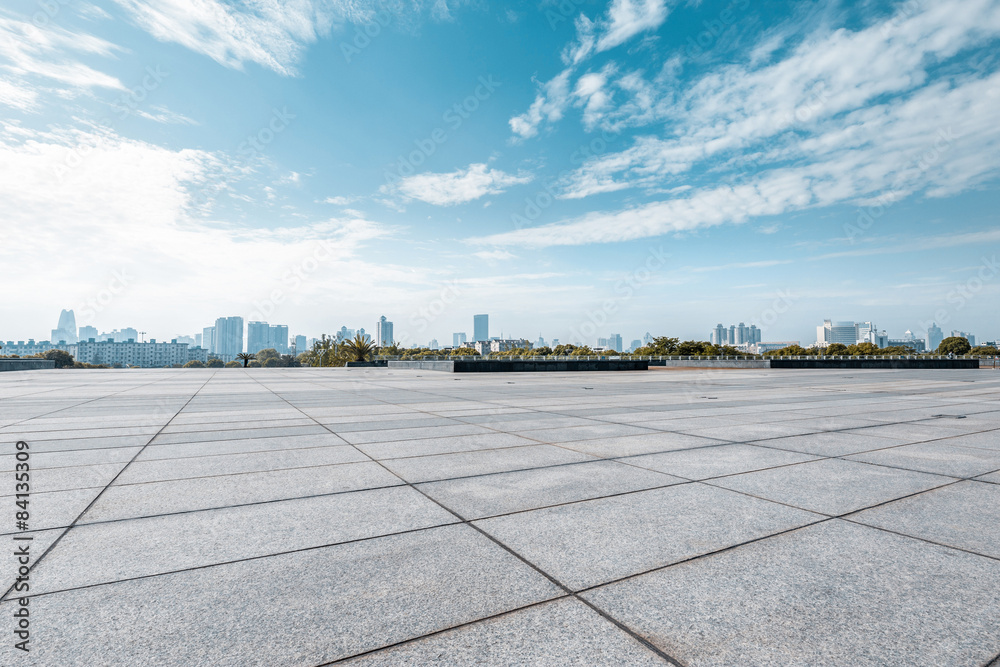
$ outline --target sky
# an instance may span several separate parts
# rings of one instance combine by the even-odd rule
[[[813,341],[823,319],[872,321],[892,337],[924,333],[931,322],[993,341],[1000,336],[1000,182],[1000,0],[879,2],[707,0],[577,0],[489,3],[484,0],[105,0],[12,0],[0,10],[0,340],[47,339],[64,307],[101,332],[132,326],[159,340],[199,332],[223,315],[270,322],[311,337],[345,327],[372,330],[382,314],[395,323],[395,337],[404,344],[450,343],[453,331],[471,333],[474,313],[490,314],[490,335],[589,343],[618,332],[627,343],[648,333],[705,341],[716,324],[757,324],[765,341]]]

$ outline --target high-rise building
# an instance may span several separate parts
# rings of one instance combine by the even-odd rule
[[[958,337],[967,339],[971,346],[976,347],[976,338],[973,334],[956,330],[951,331],[951,337]]]
[[[633,352],[639,348],[642,347],[642,343],[640,339],[636,339],[631,342],[630,348],[629,352]]]
[[[134,328],[124,328],[120,330],[115,328],[112,332],[106,332],[102,333],[98,336],[98,340],[103,341],[121,342],[138,341],[140,338],[139,332]]]
[[[243,333],[244,325],[243,318],[238,316],[217,318],[215,325],[215,353],[223,357],[232,358],[243,352]]]
[[[728,338],[728,330],[720,323],[716,325],[711,337],[712,338],[711,342],[716,345],[725,345],[729,343]]]
[[[455,348],[459,347],[467,341],[466,333],[462,332],[457,333],[453,333],[453,347]]]
[[[653,342],[653,338],[649,332],[647,332],[643,338],[643,343],[644,345],[648,345],[652,343]]]
[[[56,343],[62,341],[71,344],[78,342],[78,337],[74,311],[72,310],[62,310],[59,317],[57,328],[51,331],[51,342]]]
[[[246,349],[248,353],[255,354],[269,346],[270,327],[267,322],[253,321],[247,323],[247,345]]]
[[[597,346],[599,347],[606,348],[610,347],[609,339],[607,338],[598,338],[597,341]]]
[[[440,346],[437,340],[438,339],[431,339],[428,346],[430,350],[439,350]]]
[[[215,339],[215,327],[213,326],[203,328],[203,330],[201,346],[211,354],[217,354]]]
[[[96,340],[99,334],[97,328],[89,325],[79,327],[79,341],[89,341],[89,339],[94,338]]]
[[[371,336],[367,333],[364,328],[360,328],[355,335],[360,336],[363,341],[371,342],[372,340]]]
[[[544,339],[540,333],[539,337],[535,343],[535,347],[538,348],[545,347],[546,343]]]
[[[936,351],[943,339],[943,331],[933,322],[928,328],[926,337],[927,347],[928,351]]]
[[[387,347],[392,346],[394,341],[393,332],[393,323],[387,320],[386,316],[381,316],[376,325],[376,330],[375,341],[377,346],[382,347]]]
[[[823,325],[817,326],[817,347],[824,348],[833,343],[839,343],[845,345],[853,345],[859,343],[859,327],[858,323],[847,321],[837,321],[825,320]]]
[[[755,344],[761,342],[761,330],[752,324],[749,329],[750,337],[750,343]]]
[[[302,335],[297,335],[294,337],[295,353],[300,354],[308,349],[306,336]]]
[[[730,325],[727,337],[729,344],[735,344],[737,334],[737,330],[735,325]]]
[[[488,314],[479,314],[474,316],[474,340],[477,342],[489,340],[489,327]]]
[[[268,347],[274,349],[281,354],[288,354],[288,342],[289,338],[287,325],[271,325],[269,328]]]
[[[194,335],[195,342],[195,346],[198,347],[202,347],[202,344],[203,334],[199,333]]]
[[[615,333],[610,335],[608,342],[608,347],[620,353],[623,349],[623,344],[622,335]]]

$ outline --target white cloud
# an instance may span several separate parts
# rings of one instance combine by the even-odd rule
[[[619,45],[641,32],[658,28],[667,19],[667,9],[664,0],[613,0],[603,26],[603,33],[597,41],[596,51],[604,51]]]
[[[425,173],[404,178],[396,187],[396,193],[408,199],[414,199],[441,206],[447,206],[471,201],[490,194],[499,194],[509,186],[527,183],[533,179],[531,174],[508,174],[502,171],[488,168],[486,164],[478,163],[449,173]],[[388,192],[384,185],[383,190]]]
[[[324,203],[340,206],[344,206],[348,205],[354,201],[354,198],[347,197],[343,196],[334,196],[332,197],[328,197],[321,202]]]
[[[499,250],[485,251],[479,251],[472,254],[474,256],[487,261],[502,261],[516,258],[517,256],[508,251],[497,249]]]
[[[566,69],[549,81],[543,84],[533,103],[525,113],[510,119],[509,124],[515,135],[522,139],[529,138],[536,135],[539,127],[543,121],[556,122],[561,118],[571,100],[569,80],[572,73],[572,69]]]
[[[465,2],[441,0],[419,0],[409,3],[374,0],[257,0],[245,3],[232,3],[221,0],[115,0],[139,26],[161,41],[174,42],[207,56],[226,67],[241,68],[248,62],[255,63],[283,75],[293,75],[306,47],[329,33],[333,27],[348,23],[365,24],[379,21],[380,27],[387,19],[383,18],[388,12],[394,20],[429,8],[431,16],[437,20],[450,20],[454,7]]]
[[[141,109],[136,109],[132,112],[141,117],[158,123],[165,124],[198,125],[198,122],[184,115],[170,110],[164,106],[160,105],[152,105],[149,112]]]
[[[38,100],[38,87],[36,80],[41,79],[62,84],[70,89],[106,88],[125,90],[119,80],[67,57],[68,51],[108,57],[119,49],[109,42],[84,33],[74,33],[55,26],[37,27],[31,23],[0,16],[0,70],[6,74],[0,81],[0,100],[8,106],[22,110],[30,110],[36,107]]]

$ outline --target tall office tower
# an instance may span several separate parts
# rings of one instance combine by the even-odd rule
[[[289,338],[287,325],[273,325],[269,327],[268,343],[267,347],[274,349],[281,354],[288,354],[288,342]]]
[[[612,348],[619,353],[622,352],[623,346],[622,336],[620,334],[614,333],[610,335],[608,347]]]
[[[462,332],[457,333],[453,333],[453,348],[459,347],[467,341],[466,333]]]
[[[976,339],[974,335],[970,333],[956,330],[951,331],[951,337],[956,337],[965,338],[969,342],[971,346],[976,347]]]
[[[637,340],[633,340],[630,347],[630,351],[633,352],[639,348],[643,346],[641,340],[635,339]]]
[[[736,344],[745,344],[750,342],[749,337],[749,328],[742,322],[740,322],[737,327],[737,335]]]
[[[294,339],[295,349],[295,353],[300,354],[307,350],[307,343],[306,336],[302,335],[296,335]]]
[[[545,347],[546,343],[544,339],[540,334],[536,342],[535,343],[535,347],[538,348]]]
[[[394,341],[393,332],[393,323],[387,320],[386,316],[381,316],[376,325],[376,332],[375,341],[377,346],[382,347],[387,347],[392,345]]]
[[[199,333],[194,335],[195,343],[195,347],[202,347],[203,334]]]
[[[243,341],[244,325],[243,318],[238,316],[217,318],[215,326],[216,354],[228,357],[233,357],[243,352]]]
[[[603,347],[605,348],[610,347],[610,343],[608,338],[598,338],[597,340],[597,344],[599,347]]]
[[[648,345],[652,343],[653,342],[653,338],[649,332],[647,332],[643,338],[643,343],[644,345]]]
[[[362,340],[370,342],[372,341],[372,337],[367,333],[363,327],[356,331],[356,335],[361,337]]]
[[[261,350],[269,347],[270,325],[266,322],[252,321],[247,323],[247,352],[251,354],[255,354]]]
[[[943,332],[933,321],[931,325],[927,330],[926,340],[928,351],[935,351],[943,340]]]
[[[489,329],[488,314],[479,314],[474,316],[474,342],[489,341]]]
[[[216,354],[215,329],[216,328],[213,326],[203,328],[202,341],[202,346],[211,354]]]
[[[817,346],[823,348],[833,343],[840,343],[849,346],[859,343],[859,324],[851,321],[837,321],[825,320],[823,325],[817,327]],[[868,329],[866,335],[871,332],[873,327],[867,322]]]
[[[755,344],[761,342],[761,331],[756,326],[752,324],[749,329],[750,337],[750,343]]]
[[[79,329],[79,341],[87,341],[92,338],[96,339],[99,336],[98,331],[95,327],[91,326],[81,326]]]
[[[439,350],[440,346],[437,340],[438,339],[431,339],[428,346],[430,350]]]
[[[62,341],[70,344],[74,344],[78,342],[78,337],[74,311],[72,310],[62,310],[59,317],[57,328],[51,331],[51,342],[56,343]]]
[[[733,345],[736,343],[737,330],[735,325],[730,325],[728,332],[728,344]]]
[[[719,345],[723,345],[727,343],[727,330],[720,322],[715,328],[713,333],[714,337],[713,344]]]

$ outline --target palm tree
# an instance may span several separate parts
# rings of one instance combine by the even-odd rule
[[[359,333],[354,339],[349,341],[342,346],[348,354],[354,357],[353,361],[365,362],[372,354],[376,348],[375,344],[369,339],[363,338]]]
[[[241,353],[235,356],[243,362],[243,367],[246,368],[249,362],[255,359],[254,355],[247,353]]]

